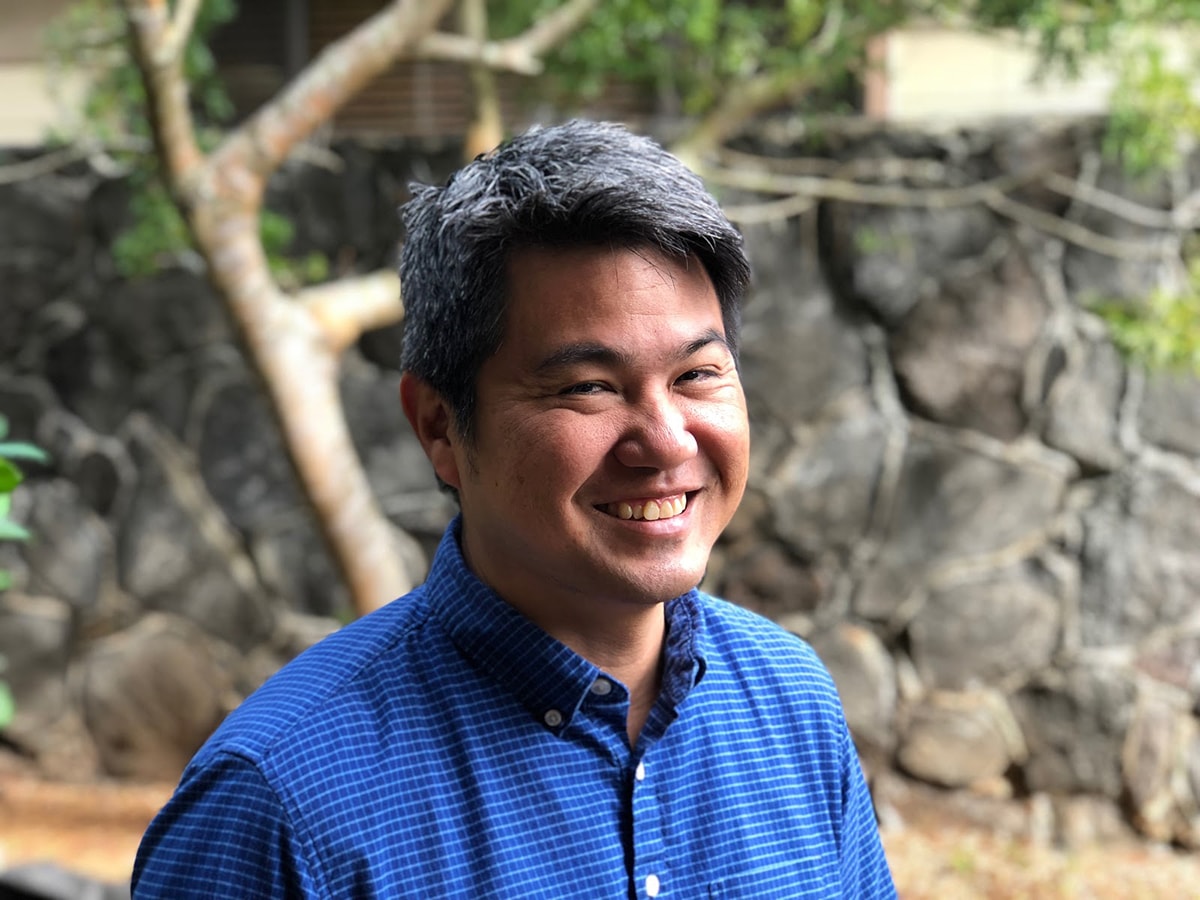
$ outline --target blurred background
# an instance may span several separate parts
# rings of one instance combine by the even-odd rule
[[[619,120],[660,140],[701,175],[745,234],[756,277],[745,310],[742,368],[754,428],[751,489],[715,552],[704,587],[769,616],[811,641],[836,677],[904,897],[1200,896],[1200,153],[1200,4],[1146,0],[1101,3],[485,0],[176,0],[0,0],[0,694],[0,871],[47,860],[82,877],[125,883],[138,836],[191,755],[227,712],[295,653],[416,584],[452,512],[398,408],[402,288],[393,270],[403,235],[397,211],[413,182],[436,182],[517,130],[578,115]]]

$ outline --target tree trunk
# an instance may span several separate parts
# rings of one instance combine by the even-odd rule
[[[597,0],[568,0],[521,36],[499,43],[433,31],[453,5],[453,0],[396,0],[329,47],[209,156],[201,152],[194,132],[182,59],[200,0],[181,0],[172,7],[164,0],[122,0],[137,62],[142,75],[162,176],[185,218],[213,282],[268,393],[291,464],[314,511],[318,526],[349,588],[356,611],[363,615],[412,588],[418,573],[407,571],[397,545],[404,537],[392,527],[377,504],[349,435],[338,390],[337,370],[340,352],[367,328],[398,321],[404,312],[395,275],[372,275],[352,286],[348,280],[312,289],[299,298],[286,296],[273,281],[259,235],[259,214],[267,179],[294,147],[329,119],[354,93],[404,55],[471,61],[528,73],[540,70],[538,55],[583,23]]]

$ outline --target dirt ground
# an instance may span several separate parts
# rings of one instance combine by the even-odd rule
[[[899,801],[883,822],[884,842],[901,897],[907,900],[1008,900],[1076,898],[1080,900],[1200,900],[1200,856],[1128,840],[1071,851],[1002,835],[941,813],[935,804],[911,799]],[[170,794],[170,784],[69,784],[48,782],[25,775],[0,774],[0,869],[37,860],[50,860],[81,874],[112,882],[127,880],[139,838],[150,818]]]

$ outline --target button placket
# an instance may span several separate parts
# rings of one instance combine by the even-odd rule
[[[635,883],[642,898],[657,898],[664,890],[662,866],[663,862],[663,812],[656,787],[650,781],[647,763],[642,758],[635,767],[631,784],[632,797]]]

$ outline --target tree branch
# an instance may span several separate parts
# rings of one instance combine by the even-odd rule
[[[86,159],[91,153],[89,149],[76,145],[71,145],[30,159],[17,162],[0,164],[0,184],[14,183],[35,178],[52,173],[82,159]]]
[[[135,58],[143,76],[154,138],[163,166],[165,178],[172,191],[185,200],[185,207],[191,200],[183,198],[192,175],[204,162],[205,158],[197,143],[188,100],[188,86],[182,72],[181,56],[163,61],[161,50],[170,40],[169,10],[165,0],[122,0],[130,26]]]
[[[353,343],[366,331],[401,321],[403,317],[403,308],[399,278],[393,271],[382,270],[368,275],[339,280],[308,288],[298,293],[295,297],[315,319],[334,353],[338,354]]]
[[[538,57],[560,43],[583,24],[598,5],[598,0],[568,0],[549,14],[542,17],[537,23],[517,37],[505,42],[524,46],[527,53]]]
[[[995,212],[1089,250],[1115,258],[1135,260],[1155,259],[1162,255],[1162,248],[1153,242],[1134,242],[1110,238],[1085,227],[1013,200],[1008,194],[1012,189],[1043,179],[1043,173],[1032,171],[1010,175],[962,187],[948,188],[909,188],[889,185],[867,184],[839,179],[732,169],[706,168],[700,172],[710,182],[756,192],[789,195],[777,201],[774,211],[768,203],[732,209],[745,221],[762,221],[791,206],[803,209],[804,198],[816,198],[879,206],[901,206],[934,209],[954,208],[974,204],[986,205]]]
[[[387,7],[326,48],[302,73],[240,128],[227,137],[213,157],[218,166],[229,158],[240,158],[251,171],[264,178],[276,169],[294,146],[314,132],[364,86],[395,63],[405,52],[409,52],[433,30],[452,4],[452,0],[423,0],[417,3],[394,0]]]
[[[544,69],[541,60],[527,51],[525,47],[511,42],[480,41],[461,34],[438,32],[425,36],[413,49],[412,58],[460,63],[465,65],[480,64],[492,69],[498,69],[528,76],[539,76]]]
[[[809,195],[795,194],[788,196],[759,203],[726,206],[722,209],[727,218],[734,222],[744,225],[783,220],[797,216],[811,209],[817,200]]]
[[[855,203],[884,206],[902,206],[943,209],[984,202],[990,194],[1005,192],[1037,179],[1037,172],[1009,175],[967,186],[952,188],[909,188],[891,185],[867,184],[841,179],[810,176],[798,176],[758,171],[704,167],[700,173],[706,180],[718,184],[756,192],[782,194],[801,194],[822,199],[843,200]]]
[[[544,68],[541,55],[562,41],[585,22],[588,16],[598,4],[598,0],[569,0],[518,36],[501,41],[483,41],[467,35],[439,32],[428,34],[414,47],[412,55],[418,58],[479,65],[529,76],[541,75]]]
[[[983,202],[995,212],[1076,245],[1106,256],[1129,260],[1146,260],[1163,257],[1163,248],[1151,242],[1135,242],[1123,239],[1119,240],[1098,233],[1078,224],[1020,203],[999,191],[984,197]]]
[[[1179,227],[1175,212],[1155,209],[1134,202],[1107,191],[1052,172],[1043,179],[1045,186],[1056,193],[1074,199],[1123,219],[1131,223],[1151,228],[1168,229]]]
[[[806,92],[814,80],[814,74],[805,70],[791,70],[785,73],[769,72],[729,85],[715,108],[703,118],[691,132],[671,150],[691,167],[695,168],[722,143],[738,133],[749,121],[785,101]]]
[[[182,59],[183,51],[194,27],[196,19],[202,0],[179,0],[179,4],[158,51],[157,63],[161,65],[170,65]]]

